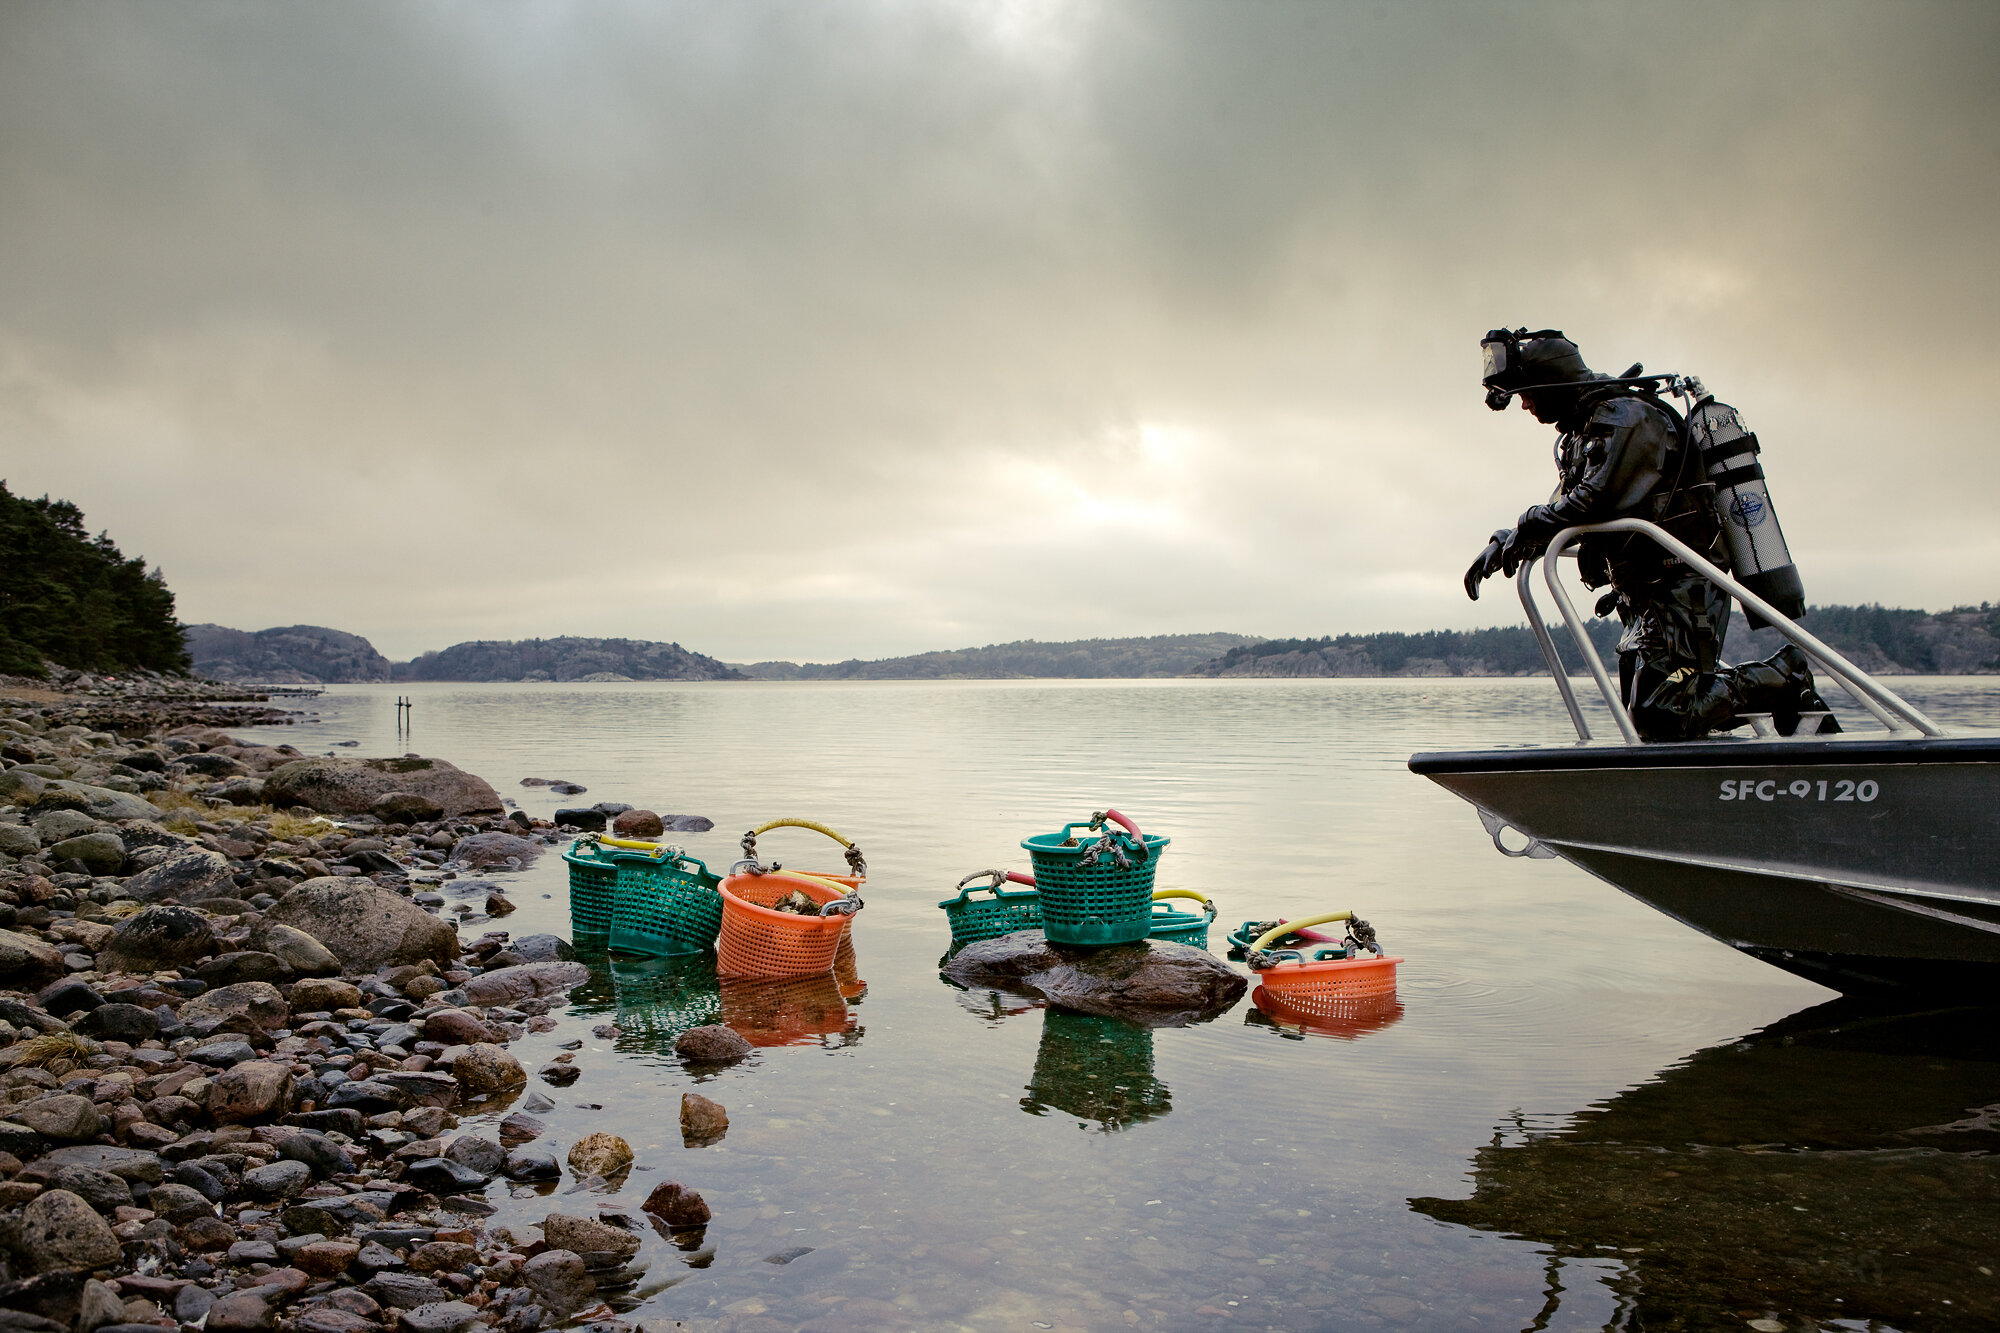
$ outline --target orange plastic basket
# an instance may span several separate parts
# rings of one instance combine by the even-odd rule
[[[1310,942],[1299,948],[1266,952],[1279,939],[1308,927],[1339,921],[1352,921],[1352,929],[1364,931],[1360,938],[1372,942],[1373,934],[1350,912],[1333,912],[1279,924],[1246,947],[1246,956],[1261,986],[1280,1004],[1310,1013],[1340,1018],[1342,1007],[1396,995],[1396,968],[1404,959],[1380,954],[1321,958],[1322,953],[1340,953],[1339,949],[1319,949]]]
[[[1257,974],[1258,981],[1282,1003],[1294,1008],[1330,1006],[1337,1002],[1348,1002],[1392,996],[1396,993],[1396,968],[1403,960],[1400,956],[1366,957],[1318,962],[1281,961]]]
[[[726,976],[777,978],[813,976],[832,973],[837,949],[850,924],[849,916],[809,917],[774,911],[771,905],[796,889],[821,905],[844,896],[842,888],[830,882],[782,872],[732,874],[722,881],[723,914],[717,945],[717,972]]]
[[[1308,997],[1293,1003],[1281,999],[1266,987],[1258,986],[1250,998],[1257,1011],[1271,1026],[1283,1031],[1347,1040],[1353,1040],[1394,1025],[1403,1015],[1403,1006],[1393,991],[1369,996],[1338,995],[1331,997]]]

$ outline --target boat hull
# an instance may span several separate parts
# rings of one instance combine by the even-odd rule
[[[1571,747],[1415,755],[1409,766],[1477,806],[1502,847],[1515,855],[1497,824],[1532,840],[1528,853],[1557,855],[1696,929],[1759,959],[1844,991],[1900,987],[1991,994],[2000,972],[2000,737],[1866,741],[1718,741],[1669,746]]]

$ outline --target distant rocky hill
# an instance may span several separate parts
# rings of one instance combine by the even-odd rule
[[[374,682],[391,680],[391,664],[362,636],[320,626],[299,625],[248,632],[213,624],[186,625],[185,638],[194,673],[215,680],[244,683],[299,684]]]
[[[1214,677],[1349,677],[1538,675],[1547,671],[1540,649],[1527,625],[1471,631],[1393,632],[1265,642],[1238,646],[1186,674]],[[1867,671],[1880,674],[2000,674],[2000,607],[1984,604],[1940,613],[1869,606],[1832,605],[1809,608],[1799,623]],[[1733,613],[1722,656],[1729,662],[1768,657],[1784,642],[1773,629],[1751,633],[1740,611]],[[1620,628],[1615,618],[1587,621],[1591,639],[1608,666],[1613,665]],[[1553,634],[1572,673],[1583,670],[1559,624]]]
[[[549,639],[463,642],[439,651],[422,654],[410,662],[394,664],[393,679],[401,681],[520,681],[739,680],[745,676],[711,657],[685,650],[679,644],[619,639],[560,637]]]
[[[871,661],[852,660],[833,664],[802,664],[780,661],[742,665],[738,668],[747,678],[771,680],[875,679],[1133,678],[1175,677],[1188,674],[1220,653],[1257,641],[1251,636],[1221,633],[1110,639],[1093,639],[1051,643],[1029,640]]]

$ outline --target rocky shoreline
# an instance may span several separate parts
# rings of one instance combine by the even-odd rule
[[[568,1171],[591,1201],[633,1166],[631,1147],[612,1134],[587,1134],[559,1161],[535,1112],[552,1104],[530,1092],[489,1138],[456,1131],[459,1114],[504,1106],[530,1084],[509,1043],[556,1027],[566,994],[590,976],[561,938],[489,928],[514,908],[497,887],[458,873],[525,865],[559,839],[553,826],[504,809],[490,785],[438,759],[310,759],[292,747],[245,744],[215,726],[230,691],[162,678],[109,682],[86,678],[0,686],[0,1333],[251,1333],[272,1328],[310,1333],[470,1333],[481,1326],[517,1333],[568,1322],[625,1330],[643,1220],[615,1205],[551,1211],[538,1226],[485,1227],[496,1207],[482,1193],[499,1176],[544,1193]],[[666,1180],[643,1203],[644,1220],[682,1249],[698,1248],[709,1211],[695,1191]],[[682,1115],[689,1141],[714,1141],[728,1125],[722,1107],[688,1093]],[[540,1083],[563,1087],[578,1076],[566,1052],[536,1072]],[[734,1034],[699,1029],[687,1050]],[[266,720],[231,708],[236,725]]]

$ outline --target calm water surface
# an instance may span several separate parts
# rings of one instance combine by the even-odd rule
[[[559,1029],[516,1045],[530,1070],[579,1036],[582,1077],[546,1114],[559,1147],[596,1128],[627,1137],[640,1165],[612,1201],[630,1208],[668,1177],[701,1190],[716,1216],[696,1252],[648,1233],[636,1313],[725,1329],[1473,1328],[1988,1328],[2000,1320],[1993,1126],[1975,1112],[2000,1103],[2000,1062],[1987,1020],[1869,1014],[1683,928],[1560,862],[1502,859],[1467,806],[1404,768],[1412,751],[1563,741],[1568,727],[1548,681],[1295,681],[335,686],[310,725],[257,732],[316,753],[430,753],[482,775],[532,815],[600,799],[713,818],[716,831],[683,840],[713,867],[732,861],[742,830],[782,815],[821,819],[860,841],[872,872],[854,936],[865,994],[850,1004],[831,983],[775,995],[713,981],[712,970],[602,960]],[[1147,1032],[954,989],[937,976],[949,933],[936,903],[970,870],[1028,867],[1018,841],[1112,804],[1172,839],[1158,881],[1214,897],[1223,923],[1351,907],[1372,920],[1402,967],[1398,1011],[1330,1037],[1271,1024],[1247,1002],[1205,1026]],[[725,1073],[697,1082],[670,1055],[675,1033],[719,1016],[774,1044]],[[505,880],[512,932],[567,931],[566,868],[555,854]],[[2000,680],[1900,681],[1948,726],[2000,721]],[[681,1146],[678,1097],[697,1086],[730,1110],[728,1137],[707,1149]],[[494,1188],[495,1226],[598,1205],[566,1180],[547,1198]],[[800,868],[837,869],[831,842],[791,829],[765,836],[761,850]],[[567,801],[516,784],[524,777],[570,778],[590,791]],[[414,735],[398,741],[392,701],[414,697]],[[627,1032],[613,1044],[589,1033],[614,1012]],[[505,1107],[463,1121],[488,1134]]]

